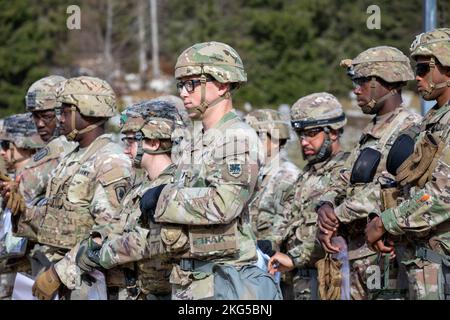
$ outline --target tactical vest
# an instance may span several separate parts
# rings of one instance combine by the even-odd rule
[[[73,165],[70,169],[70,173],[61,174],[64,166],[60,165],[50,183],[46,197],[48,201],[46,204],[45,215],[39,229],[38,236],[38,242],[52,246],[66,249],[70,249],[87,236],[95,223],[94,218],[90,211],[89,204],[82,205],[70,202],[67,197],[69,188],[72,184],[81,184],[86,183],[85,176],[79,172],[82,165],[93,155],[110,142],[109,138],[103,138],[94,142],[82,157],[79,162]],[[86,190],[90,187],[86,185]]]

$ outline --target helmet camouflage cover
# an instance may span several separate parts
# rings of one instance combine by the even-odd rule
[[[410,48],[411,58],[415,59],[419,56],[434,56],[438,60],[441,65],[446,67],[450,67],[450,28],[441,28],[417,35]]]
[[[247,80],[247,76],[244,69],[243,63],[238,53],[230,46],[224,43],[211,41],[213,42],[198,43],[183,51],[178,58],[175,68],[175,78],[178,79],[184,77],[204,74],[208,74],[220,83],[245,83]]]
[[[261,109],[250,112],[245,118],[245,122],[251,126],[255,131],[260,132],[267,132],[271,137],[275,137],[279,139],[288,139],[290,136],[290,127],[288,122],[282,120],[280,114],[276,110],[268,109]]]
[[[157,98],[137,103],[130,106],[122,112],[121,119],[121,132],[141,132],[145,138],[152,139],[170,139],[175,126],[183,126],[183,123],[174,103],[167,100]]]
[[[48,110],[52,110],[59,105],[56,101],[56,88],[62,81],[66,80],[63,76],[52,75],[51,76],[45,77],[33,83],[28,90],[26,96],[25,95],[26,110],[30,112],[37,111]]]
[[[291,110],[291,123],[294,130],[303,130],[320,127],[328,127],[337,130],[345,126],[347,120],[342,106],[334,95],[324,92],[314,93],[301,98],[294,103]]]
[[[65,103],[77,106],[81,114],[86,116],[107,118],[115,116],[116,110],[116,97],[114,92],[110,85],[105,81],[98,78],[86,76],[79,77],[73,78],[63,81],[57,89],[57,101],[60,103]]]
[[[0,134],[0,140],[4,140],[12,142],[19,148],[28,149],[37,149],[43,147],[45,144],[41,139],[38,133],[34,122],[31,113],[26,113],[22,114],[18,114],[10,116],[5,118],[3,122],[3,126],[2,130]]]
[[[396,48],[388,46],[379,46],[377,47],[370,48],[360,53],[354,60],[346,59],[341,61],[341,66],[349,68],[349,75],[354,79],[368,77],[378,77],[389,83],[404,82],[414,79],[414,75],[409,58]]]

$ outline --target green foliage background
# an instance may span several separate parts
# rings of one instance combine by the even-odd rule
[[[407,53],[414,36],[422,30],[423,0],[398,1],[378,0],[341,1],[331,0],[212,0],[195,1],[176,0],[158,0],[161,59],[165,72],[172,73],[177,56],[181,51],[196,42],[212,40],[225,42],[236,48],[243,59],[250,82],[236,94],[236,105],[241,106],[247,101],[257,107],[273,107],[283,103],[292,104],[301,96],[318,91],[328,91],[340,96],[347,95],[350,84],[339,64],[341,59],[353,57],[364,49],[380,45],[393,45]],[[101,38],[105,31],[106,0],[59,1],[55,0],[0,0],[0,116],[23,111],[23,98],[29,85],[34,81],[54,70],[67,70],[76,65],[78,58],[91,54],[102,55]],[[116,45],[115,58],[126,72],[137,72],[136,11],[136,1],[126,0],[114,0],[115,15],[112,40]],[[66,28],[67,5],[80,4],[82,15],[82,31],[71,31]],[[368,6],[376,4],[381,8],[381,30],[369,30],[366,26]],[[446,1],[438,1],[438,27],[449,26],[450,4]],[[150,58],[150,40],[146,48]]]

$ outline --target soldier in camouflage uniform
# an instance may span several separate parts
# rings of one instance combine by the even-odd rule
[[[174,268],[170,280],[173,286],[173,299],[281,299],[281,294],[279,288],[272,277],[254,265],[256,261],[256,240],[251,227],[248,210],[248,203],[255,189],[260,165],[258,138],[254,130],[240,120],[232,108],[231,92],[247,80],[242,61],[237,52],[227,44],[216,42],[207,42],[193,45],[187,49],[179,56],[175,68],[175,77],[178,81],[177,88],[191,119],[202,120],[195,123],[192,143],[180,159],[173,183],[166,186],[161,193],[156,210],[155,221],[162,223],[169,223],[182,226],[184,230],[178,234],[178,238],[184,235],[189,243],[189,250]],[[170,244],[170,238],[162,240]]]
[[[82,271],[89,272],[94,268],[112,269],[109,275],[114,278],[114,284],[121,289],[126,288],[126,297],[119,295],[119,299],[170,299],[171,289],[169,278],[172,265],[165,254],[161,239],[161,225],[156,223],[149,217],[141,214],[142,200],[153,190],[170,182],[176,167],[171,161],[172,133],[177,126],[183,126],[174,104],[160,99],[149,100],[131,106],[124,111],[121,118],[122,125],[121,132],[126,136],[122,139],[126,145],[125,153],[130,157],[136,168],[143,168],[146,173],[144,180],[134,185],[124,198],[121,208],[120,223],[109,227],[114,231],[106,235],[98,228],[92,233],[90,238],[82,242],[75,257],[75,261]],[[65,283],[69,287],[74,287],[75,283]]]
[[[450,299],[450,207],[449,184],[450,172],[450,125],[450,28],[442,28],[418,35],[411,46],[411,57],[416,61],[416,78],[418,91],[426,101],[436,100],[435,106],[428,111],[419,127],[418,135],[411,135],[412,154],[399,166],[394,168],[398,187],[404,190],[410,190],[410,194],[404,194],[404,201],[395,206],[384,211],[371,221],[366,228],[366,235],[369,245],[380,251],[378,244],[385,233],[396,238],[395,251],[405,250],[401,263],[406,266],[408,275],[410,299]],[[396,141],[390,153],[394,162],[401,153],[401,143]]]
[[[67,263],[67,259],[62,259],[66,253],[80,241],[86,238],[94,226],[110,224],[114,220],[119,220],[118,211],[120,203],[130,186],[132,175],[130,159],[124,155],[120,146],[112,141],[112,136],[105,133],[104,123],[115,114],[116,108],[115,94],[109,84],[98,78],[84,76],[63,81],[57,88],[57,102],[61,103],[60,123],[61,131],[67,138],[78,142],[78,146],[63,159],[55,170],[46,190],[46,197],[21,214],[22,222],[37,232],[28,236],[51,249],[45,252],[46,258],[53,264],[37,277],[32,293],[41,299],[51,299],[60,287],[60,277],[64,277],[67,270],[76,267]],[[80,286],[81,291],[71,293],[80,294],[86,291],[87,285],[84,281]],[[70,293],[60,292],[69,298]]]
[[[36,150],[43,146],[43,142],[40,138],[37,132],[30,113],[15,115],[5,118],[4,123],[0,137],[2,147],[0,154],[5,161],[10,173],[10,179],[5,176],[1,179],[9,180],[2,183],[3,185],[7,184],[10,188],[1,190],[4,193],[13,191],[17,193],[17,186],[22,178],[22,175]],[[7,204],[15,208],[20,206],[20,199],[15,198],[13,204],[6,201],[2,201],[3,203],[0,215],[0,220],[2,225],[0,239],[0,299],[8,298],[11,295],[16,272],[29,272],[30,267],[27,259],[24,257],[27,246],[26,240],[18,237],[14,237],[11,230],[7,232],[3,228],[6,219],[11,219],[12,214]],[[13,250],[9,245],[22,242],[20,252]],[[2,176],[6,173],[2,171]]]
[[[366,246],[364,239],[364,229],[368,214],[374,209],[378,210],[381,206],[380,195],[380,185],[383,181],[379,179],[383,174],[386,170],[386,160],[388,152],[400,131],[419,122],[421,117],[417,114],[402,107],[401,87],[414,78],[409,59],[400,51],[394,47],[381,46],[368,49],[361,53],[353,60],[348,59],[343,61],[341,65],[348,68],[349,74],[355,85],[353,91],[357,97],[357,102],[363,113],[376,115],[365,128],[359,142],[352,151],[345,165],[345,169],[333,178],[336,182],[336,188],[321,197],[321,205],[318,211],[318,224],[320,231],[318,236],[325,250],[332,253],[337,253],[340,249],[331,244],[331,238],[337,233],[345,238],[347,242],[350,269],[351,295],[352,299],[369,299],[366,270],[368,266],[376,264],[380,257]],[[387,246],[383,248],[387,254],[392,252],[392,247]]]
[[[64,156],[76,147],[76,143],[67,141],[64,135],[59,135],[55,109],[57,105],[56,100],[56,88],[65,78],[58,76],[48,76],[37,81],[31,85],[25,97],[27,111],[31,112],[37,129],[41,138],[47,145],[38,151],[32,158],[21,175],[21,179],[22,183],[19,184],[19,192],[14,197],[23,197],[26,205],[32,206],[41,200],[45,196],[45,192],[52,172]],[[32,275],[36,276],[43,266],[41,262],[33,256],[39,251],[46,250],[37,245],[31,252],[30,256],[32,269]],[[27,225],[22,225],[19,220],[15,235],[19,236],[28,234],[33,231],[27,229]]]
[[[335,97],[327,92],[310,94],[298,100],[293,106],[291,112],[292,127],[299,136],[303,156],[307,163],[303,173],[299,176],[297,181],[287,194],[284,201],[292,204],[283,207],[293,209],[284,213],[287,230],[284,236],[282,249],[286,254],[277,252],[269,262],[269,267],[274,271],[279,269],[273,267],[275,262],[280,263],[279,271],[292,271],[287,280],[291,287],[286,289],[285,298],[294,298],[298,300],[304,300],[317,299],[317,271],[314,266],[316,261],[324,255],[320,247],[316,245],[316,217],[315,206],[320,195],[332,187],[333,181],[330,177],[340,170],[349,154],[342,151],[339,138],[346,123],[346,118],[341,105]]]
[[[262,109],[251,112],[245,117],[245,121],[257,132],[261,139],[265,148],[265,164],[260,170],[258,178],[259,182],[259,186],[249,206],[253,229],[258,240],[270,240],[272,245],[272,250],[279,250],[282,238],[285,230],[287,217],[282,216],[285,212],[290,212],[290,207],[285,209],[285,205],[290,205],[290,203],[283,201],[289,189],[296,181],[300,172],[298,168],[291,162],[287,158],[284,152],[284,147],[290,136],[290,128],[288,123],[282,120],[278,112],[270,109]]]

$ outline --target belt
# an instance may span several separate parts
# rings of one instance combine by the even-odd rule
[[[212,273],[214,265],[216,264],[213,263],[208,261],[204,261],[193,259],[186,259],[184,258],[180,260],[179,264],[180,268],[184,271],[190,271],[190,272],[194,271],[208,273]]]

